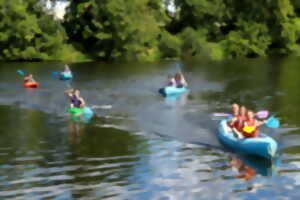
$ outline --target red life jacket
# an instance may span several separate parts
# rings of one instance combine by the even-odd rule
[[[239,116],[237,120],[234,122],[233,127],[240,132],[242,132],[242,128],[243,130],[245,119],[246,121],[245,117],[241,116]]]
[[[253,132],[249,133],[248,133],[244,131],[243,132],[243,136],[246,137],[257,137],[259,135],[259,131],[256,126],[256,122],[255,120],[251,121],[248,120],[244,122],[248,123],[247,124],[247,126],[254,126],[255,128],[255,130]]]

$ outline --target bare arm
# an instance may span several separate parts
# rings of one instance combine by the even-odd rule
[[[72,97],[72,93],[73,89],[67,89],[69,90],[65,90],[64,92],[68,97]]]
[[[244,138],[243,134],[240,132],[234,127],[233,126],[233,131],[238,137],[239,138]]]
[[[234,122],[237,121],[237,117],[234,117],[230,119],[229,124],[231,126],[233,126]]]
[[[257,127],[261,126],[267,122],[267,120],[263,120],[263,121],[256,120],[256,125]]]
[[[182,73],[181,74],[182,79],[182,83],[186,88],[188,85]]]
[[[86,105],[86,103],[83,98],[79,98],[79,99],[81,103],[81,107],[85,107]]]

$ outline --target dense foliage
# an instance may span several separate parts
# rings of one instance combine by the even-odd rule
[[[170,0],[79,0],[69,1],[69,5],[63,24],[55,19],[44,10],[40,0],[0,0],[0,40],[1,48],[0,59],[11,60],[53,59],[58,60],[83,58],[79,51],[93,59],[106,61],[125,60],[144,60],[151,61],[161,59],[194,58],[208,58],[216,60],[240,57],[253,57],[273,55],[300,55],[300,5],[299,0],[174,0],[176,10],[172,13],[166,8],[174,1]],[[52,0],[55,4],[56,0]]]
[[[67,36],[62,25],[58,21],[54,20],[52,16],[45,13],[40,3],[36,0],[0,0],[0,59],[3,60],[72,60],[80,55],[72,46],[66,44]]]
[[[167,21],[167,18],[161,4],[161,0],[131,0],[129,3],[128,0],[82,0],[80,1],[72,1],[65,19],[66,30],[72,41],[76,43],[84,52],[90,54],[97,59],[106,60],[155,60],[160,58],[159,43],[159,37],[164,31],[164,27]]]

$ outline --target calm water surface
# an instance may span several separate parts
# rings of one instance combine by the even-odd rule
[[[245,60],[214,63],[210,62],[184,63],[182,69],[189,83],[190,92],[177,99],[165,99],[158,95],[157,90],[163,85],[168,74],[177,72],[176,63],[171,62],[148,64],[143,63],[121,64],[86,63],[70,65],[76,78],[71,83],[63,82],[52,76],[51,72],[62,71],[63,63],[0,63],[0,199],[147,199],[192,199],[299,199],[300,179],[300,117],[300,76],[299,59],[271,59],[269,60]],[[283,127],[276,129],[263,128],[264,132],[273,137],[279,144],[278,156],[272,161],[238,155],[225,149],[218,141],[216,134],[218,121],[210,119],[210,114],[214,112],[229,112],[230,106],[234,101],[255,110],[267,109],[280,118]],[[65,111],[69,103],[62,91],[71,87],[79,88],[88,105],[95,111],[96,115],[89,124],[72,123]],[[15,72],[17,68],[33,74],[42,87],[35,90],[22,88],[22,77]]]

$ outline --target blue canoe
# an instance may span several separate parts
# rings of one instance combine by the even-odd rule
[[[234,136],[234,135],[228,127],[227,125],[227,121],[226,120],[222,120],[219,126],[218,131],[218,137],[221,142],[222,143],[226,146],[240,153],[246,154],[249,155],[253,155],[263,157],[269,159],[273,158],[275,156],[277,149],[277,142],[269,136],[262,134],[261,133],[259,137],[253,138],[246,138],[240,139]]]
[[[71,80],[73,77],[72,73],[64,73],[60,74],[60,78],[59,76],[60,80]]]
[[[168,96],[172,96],[181,95],[183,93],[187,92],[187,88],[183,87],[182,88],[172,87],[163,87],[165,88],[160,88],[158,92],[165,97]]]

